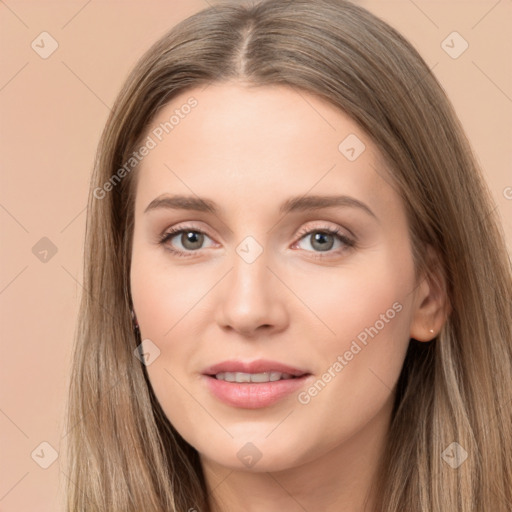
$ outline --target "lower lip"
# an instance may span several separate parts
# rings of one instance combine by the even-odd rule
[[[223,381],[210,376],[205,375],[206,383],[211,393],[224,403],[236,407],[250,409],[255,409],[269,406],[275,403],[303,387],[307,378],[312,375],[305,375],[301,377],[270,382],[258,383],[240,383]]]

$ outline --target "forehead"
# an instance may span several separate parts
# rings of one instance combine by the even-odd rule
[[[144,208],[143,202],[147,203],[162,193],[197,195],[214,198],[220,205],[232,203],[236,197],[240,207],[250,200],[253,205],[275,201],[281,203],[285,197],[308,194],[351,193],[366,201],[379,200],[384,204],[396,199],[381,158],[374,144],[352,119],[326,101],[308,93],[286,86],[249,87],[243,84],[228,83],[210,85],[185,91],[163,107],[152,121],[146,135],[152,142],[152,148],[142,160],[138,170],[137,209]]]

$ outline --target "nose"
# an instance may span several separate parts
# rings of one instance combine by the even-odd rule
[[[254,261],[249,263],[235,253],[233,259],[233,268],[225,278],[219,293],[216,321],[223,330],[232,330],[246,337],[256,337],[260,334],[267,335],[284,330],[288,324],[289,318],[288,311],[286,307],[286,288],[275,275],[276,271],[270,268],[268,259],[265,251]]]

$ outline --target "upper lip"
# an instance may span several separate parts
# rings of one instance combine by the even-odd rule
[[[305,370],[294,367],[275,361],[260,359],[257,360],[246,362],[238,360],[229,360],[218,363],[206,368],[203,372],[204,375],[215,375],[219,373],[226,372],[257,373],[269,372],[273,371],[288,374],[299,377],[310,373]]]

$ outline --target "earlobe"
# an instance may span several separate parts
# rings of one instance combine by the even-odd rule
[[[427,270],[416,290],[414,301],[410,330],[410,337],[422,342],[426,342],[430,341],[436,337],[442,328],[447,319],[450,309],[447,292],[447,285],[445,273],[439,257],[431,246],[427,246]]]
[[[139,329],[139,327],[137,319],[135,313],[133,309],[131,309],[132,325],[134,332],[137,332]]]

